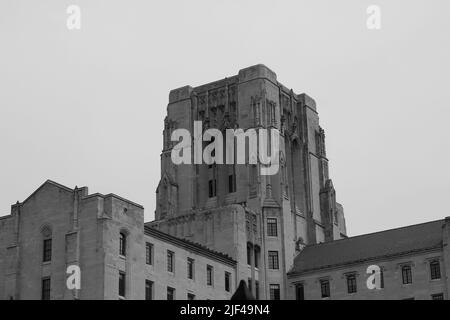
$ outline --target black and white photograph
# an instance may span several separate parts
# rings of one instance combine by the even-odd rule
[[[163,304],[169,319],[270,318],[297,311],[303,300],[450,300],[450,93],[450,2],[446,0],[314,0],[165,0],[0,0],[0,300],[174,300]],[[154,301],[147,305],[162,308]]]

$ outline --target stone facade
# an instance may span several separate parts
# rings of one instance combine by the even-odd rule
[[[315,100],[305,94],[296,94],[277,81],[276,74],[264,65],[256,65],[239,71],[237,75],[194,88],[188,86],[170,91],[163,135],[163,149],[161,155],[161,179],[156,192],[155,221],[144,223],[143,208],[139,205],[115,195],[88,194],[87,188],[70,189],[49,180],[23,202],[14,205],[10,216],[0,218],[0,299],[37,299],[42,296],[43,279],[51,279],[51,299],[118,299],[119,289],[123,298],[142,299],[151,283],[153,298],[167,298],[167,287],[173,288],[172,295],[178,299],[189,297],[219,299],[227,299],[230,295],[224,284],[225,271],[231,278],[231,291],[242,279],[247,282],[254,296],[260,299],[286,299],[288,295],[287,271],[293,266],[294,258],[303,246],[347,237],[343,208],[336,200],[336,194],[328,172],[324,131],[320,126]],[[194,121],[202,121],[204,128],[256,130],[276,128],[280,133],[279,171],[273,175],[260,175],[261,163],[253,164],[175,165],[170,158],[175,142],[170,140],[174,129],[188,129],[192,134]],[[81,290],[75,293],[66,288],[66,270],[69,265],[78,265],[82,271]],[[43,240],[52,238],[52,262],[42,262]],[[200,273],[192,280],[185,277],[187,258],[194,260]],[[214,270],[212,285],[205,284],[201,271],[207,264]],[[147,243],[154,244],[155,265],[149,265],[145,262]],[[168,250],[174,254],[175,272],[164,271]],[[125,237],[127,256],[119,255],[119,247]]]
[[[153,283],[152,299],[167,299],[167,286],[174,288],[175,298],[186,299],[188,293],[202,299],[229,299],[236,286],[236,262],[224,254],[215,252],[197,244],[172,237],[161,232],[144,227],[144,216],[142,206],[113,194],[106,195],[98,194],[89,195],[87,187],[71,189],[51,181],[47,181],[23,202],[13,205],[11,215],[0,218],[0,299],[41,299],[43,295],[43,279],[50,279],[49,299],[119,299],[119,274],[123,273],[125,277],[123,299],[145,299],[146,283]],[[67,277],[67,267],[73,265],[79,266],[81,273],[81,290],[69,290],[66,284]],[[195,277],[191,280],[187,279],[186,272],[187,257],[195,262]],[[167,250],[174,253],[174,272],[167,272]],[[50,260],[44,261],[44,242],[51,238]],[[214,277],[211,285],[207,285],[205,278],[207,265],[212,267]],[[152,264],[147,264],[146,255],[147,243],[153,246]],[[119,251],[121,234],[125,235],[125,254],[121,255]],[[224,278],[225,271],[229,274],[229,289],[225,291]]]
[[[450,218],[442,220],[364,235],[304,248],[296,258],[294,266],[288,275],[289,283],[289,299],[308,300],[328,299],[341,300],[375,299],[380,300],[415,299],[421,300],[440,299],[449,299],[450,253],[449,249],[450,229]],[[380,267],[380,288],[369,287],[366,283],[372,274],[368,268],[374,265]],[[328,286],[329,296],[323,288],[323,285]],[[353,277],[355,286],[350,283],[349,277]]]
[[[291,267],[298,248],[304,245],[339,239],[346,236],[345,220],[342,206],[336,202],[336,194],[328,172],[328,161],[326,155],[324,130],[320,126],[315,100],[305,94],[296,94],[277,81],[276,74],[264,65],[257,65],[239,71],[237,75],[194,88],[189,86],[170,91],[163,136],[163,150],[161,154],[161,180],[157,189],[156,221],[148,224],[173,235],[198,242],[212,249],[226,253],[236,260],[238,276],[249,283],[254,295],[269,299],[271,285],[280,287],[280,299],[286,298],[286,273]],[[203,129],[214,128],[223,132],[227,129],[278,129],[280,133],[280,169],[276,175],[260,175],[261,164],[232,164],[200,165],[186,164],[176,165],[172,162],[171,153],[177,142],[171,141],[171,136],[175,129],[185,129],[194,133],[194,121],[202,121]],[[276,223],[277,233],[271,235],[267,233],[269,220]],[[277,257],[276,269],[272,261],[274,252]],[[191,157],[195,158],[193,147]]]

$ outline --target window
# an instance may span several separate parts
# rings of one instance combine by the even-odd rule
[[[330,285],[329,280],[320,280],[321,292],[321,296],[322,298],[326,298],[330,297]]]
[[[254,266],[255,268],[259,268],[260,251],[260,250],[259,246],[255,246],[254,253]]]
[[[216,167],[213,165],[209,165],[208,168],[208,176],[209,178],[208,183],[209,197],[211,198],[216,196],[217,192],[217,188],[216,171]]]
[[[228,189],[229,193],[233,193],[236,192],[236,177],[234,173],[228,176]]]
[[[255,299],[258,300],[259,300],[259,281],[255,280]]]
[[[44,300],[50,300],[51,296],[51,282],[50,278],[43,278],[42,280],[42,284],[41,299]]]
[[[430,262],[430,270],[431,278],[432,280],[439,279],[441,278],[440,265],[439,261],[435,260],[435,261]]]
[[[194,259],[188,258],[187,261],[187,273],[188,279],[194,279]]]
[[[296,300],[304,300],[304,288],[303,284],[297,284],[295,285],[296,295]]]
[[[269,251],[268,254],[268,259],[269,269],[271,269],[275,270],[279,269],[278,251]]]
[[[431,299],[434,300],[444,300],[444,296],[443,293],[438,293],[440,294],[435,294],[431,295]]]
[[[268,218],[267,221],[267,235],[270,236],[277,237],[277,219],[275,218]]]
[[[225,290],[228,292],[232,291],[231,290],[231,274],[229,272],[225,272]]]
[[[126,278],[125,273],[123,272],[119,272],[119,297],[124,298],[125,298]]]
[[[147,242],[146,245],[146,264],[148,265],[152,265],[153,263],[153,244]]]
[[[188,293],[187,296],[187,300],[195,300],[195,295],[191,293]]]
[[[126,235],[122,232],[120,233],[119,246],[119,255],[124,256],[126,256]]]
[[[252,255],[252,246],[249,244],[247,244],[247,264],[250,265],[251,265]]]
[[[349,294],[356,293],[357,291],[357,286],[356,275],[354,274],[350,274],[352,275],[347,275],[347,286],[348,292]]]
[[[248,288],[251,293],[253,293],[252,286],[252,279],[250,278],[248,278]]]
[[[402,267],[402,278],[403,284],[411,284],[412,282],[412,275],[411,266],[407,265]]]
[[[213,286],[213,267],[209,265],[207,265],[207,285],[209,286]]]
[[[167,287],[167,300],[175,300],[175,289],[171,287]]]
[[[280,300],[280,285],[278,284],[270,284],[269,289],[270,287],[270,300]]]
[[[153,300],[153,281],[147,280],[145,282],[145,300]]]
[[[51,261],[52,253],[52,239],[50,238],[48,239],[43,240],[43,262],[47,262]]]
[[[173,273],[174,271],[174,252],[168,250],[167,253],[167,271]]]

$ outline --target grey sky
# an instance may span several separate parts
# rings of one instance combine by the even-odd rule
[[[279,81],[299,94],[305,92],[316,99],[322,126],[326,131],[330,173],[337,191],[338,201],[344,204],[349,234],[353,235],[442,218],[450,214],[447,202],[450,190],[449,110],[450,92],[449,0],[417,1],[354,0],[332,1],[221,1],[203,0],[177,1],[55,0],[41,1],[1,0],[0,8],[0,215],[8,214],[12,203],[23,200],[48,178],[71,187],[88,185],[91,192],[115,193],[144,205],[146,209],[146,221],[152,219],[155,206],[155,189],[159,180],[163,122],[170,89],[189,84],[195,86],[236,74],[243,67],[263,63],[277,73]],[[71,4],[80,5],[82,15],[82,28],[78,32],[66,29],[66,7]],[[382,30],[375,31],[366,29],[366,8],[371,4],[380,5],[382,12]]]

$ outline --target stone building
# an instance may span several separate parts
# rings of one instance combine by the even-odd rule
[[[13,205],[11,215],[0,217],[0,299],[179,299],[229,299],[236,287],[236,262],[226,255],[197,244],[171,236],[144,226],[144,216],[142,206],[113,194],[103,195],[98,193],[89,195],[87,187],[71,189],[52,181],[47,181],[23,202]],[[66,272],[69,266],[78,266],[81,272],[81,290],[70,290],[66,284],[68,276]]]
[[[307,246],[296,256],[293,268],[288,272],[289,286],[289,298],[298,300],[311,299],[378,299],[387,300],[400,299],[441,300],[449,298],[450,272],[450,217],[446,219],[358,236],[330,242]],[[379,267],[379,286],[371,286],[374,282],[369,278],[373,273],[368,268],[375,265]]]
[[[347,237],[342,205],[336,202],[336,194],[328,172],[324,130],[320,127],[315,101],[305,94],[296,94],[278,82],[275,73],[261,64],[238,71],[237,75],[194,88],[188,86],[170,91],[163,135],[163,149],[161,155],[161,179],[156,192],[155,221],[144,223],[142,206],[113,194],[89,194],[86,187],[71,189],[51,181],[45,183],[24,201],[12,206],[11,215],[0,218],[0,298],[5,299],[120,299],[169,298],[228,299],[241,280],[245,280],[257,299],[286,299],[288,291],[287,271],[293,266],[295,256],[303,246]],[[170,156],[175,144],[170,137],[176,128],[193,132],[194,121],[202,121],[203,129],[214,128],[223,132],[227,129],[277,129],[280,134],[279,171],[272,175],[261,175],[262,164],[174,164]],[[66,284],[67,266],[78,266],[81,271],[81,291],[69,290]]]
[[[161,179],[157,189],[156,219],[148,225],[180,238],[188,239],[229,255],[237,262],[236,269],[238,278],[247,280],[253,294],[263,299],[285,299],[287,286],[286,272],[292,267],[296,251],[304,245],[339,239],[347,235],[342,205],[336,202],[336,194],[328,172],[328,160],[326,156],[324,131],[320,126],[315,100],[305,94],[296,94],[278,81],[275,73],[262,64],[239,70],[237,75],[197,87],[186,86],[170,92],[163,135],[163,149],[161,155]],[[203,129],[216,128],[225,134],[226,129],[278,129],[280,133],[279,171],[274,175],[260,175],[261,163],[253,164],[174,164],[170,156],[177,142],[170,140],[175,129],[184,129],[194,133],[194,121],[202,121]],[[191,149],[191,160],[196,158],[194,147]]]

